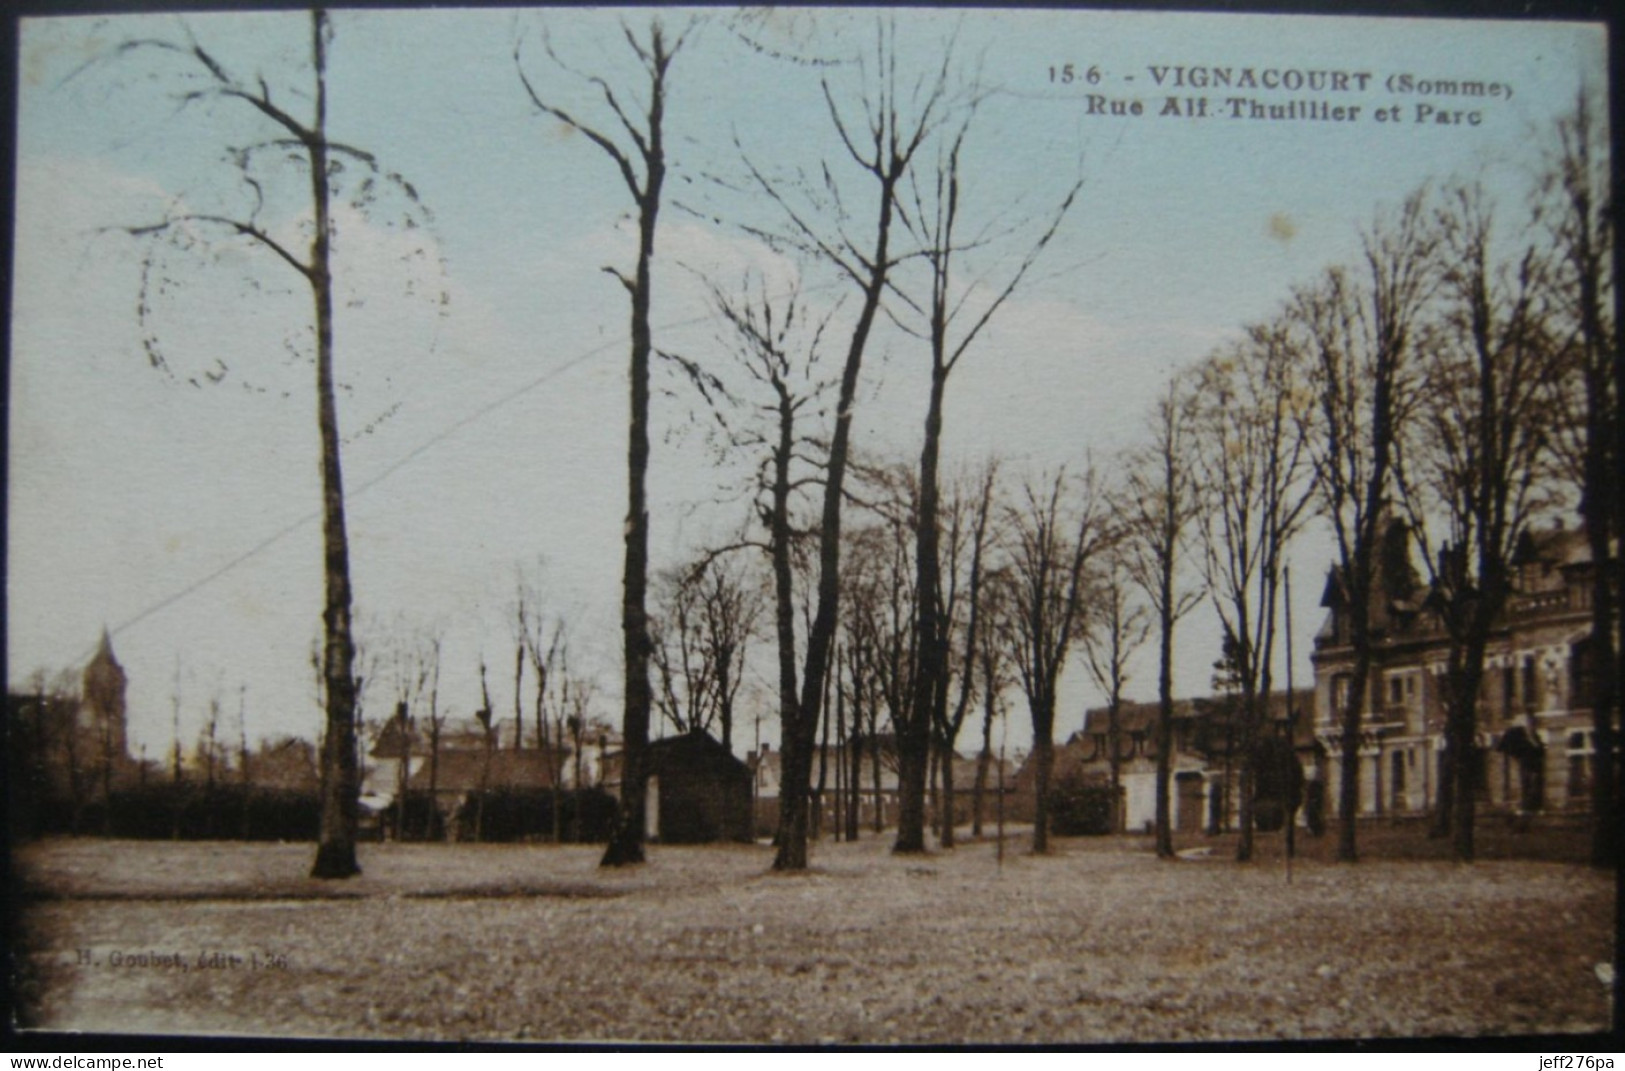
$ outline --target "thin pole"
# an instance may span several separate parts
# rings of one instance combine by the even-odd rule
[[[1286,752],[1291,762],[1298,762],[1295,751],[1295,732],[1297,713],[1295,707],[1295,694],[1293,689],[1292,606],[1290,576],[1290,564],[1285,564],[1283,568],[1285,607],[1287,674],[1288,747]],[[1284,829],[1287,884],[1291,884],[1293,859],[1295,848],[1295,822],[1298,807],[1289,805]]]
[[[1004,858],[1005,840],[1005,788],[1004,784],[1006,724],[1001,721],[1001,730],[998,781],[998,791],[999,789],[997,816],[998,827],[997,844],[997,863],[1001,871]]]
[[[847,799],[845,795],[845,775],[847,771],[847,758],[844,753],[847,742],[847,688],[840,686],[840,648],[835,646],[835,667],[831,674],[835,679],[835,841],[845,840],[847,832]]]

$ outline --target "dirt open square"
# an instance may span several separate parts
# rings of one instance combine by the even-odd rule
[[[15,965],[23,1024],[49,1030],[307,1037],[817,1043],[1082,1043],[1590,1033],[1610,1029],[1615,887],[1613,877],[1568,863],[1491,858],[1466,867],[1435,859],[1369,857],[1353,867],[1327,862],[1330,837],[1309,845],[1288,883],[1275,840],[1247,867],[1229,861],[1222,840],[1208,857],[1158,863],[1143,837],[1062,840],[1051,857],[1033,857],[1013,838],[1001,866],[990,839],[922,857],[893,857],[886,837],[817,845],[811,874],[771,875],[769,847],[653,847],[644,867],[601,871],[593,846],[362,845],[363,877],[339,884],[307,880],[310,846],[57,840],[22,846],[12,855],[21,913]]]

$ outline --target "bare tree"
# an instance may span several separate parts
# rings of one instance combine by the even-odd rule
[[[496,744],[496,730],[492,705],[487,685],[485,660],[480,660],[481,705],[475,712],[475,717],[482,731],[483,745],[483,758],[479,783],[475,817],[474,838],[477,843],[483,840],[483,819],[490,787],[490,776]]]
[[[333,223],[334,202],[342,181],[355,180],[349,206],[361,212],[375,211],[380,194],[390,189],[406,202],[402,222],[413,227],[428,217],[410,183],[382,167],[374,155],[330,137],[328,127],[328,49],[333,30],[326,11],[318,6],[310,15],[309,86],[276,94],[264,77],[242,77],[188,33],[185,40],[131,39],[116,46],[114,56],[151,51],[176,62],[181,105],[248,111],[270,134],[228,153],[252,204],[242,214],[177,211],[155,223],[124,228],[130,234],[186,253],[213,244],[215,235],[262,249],[290,267],[308,287],[312,301],[322,498],[324,593],[322,663],[327,718],[323,741],[323,794],[319,841],[311,876],[340,879],[359,873],[355,850],[358,793],[356,689],[353,679],[352,595],[340,455],[341,441],[335,397]],[[292,162],[301,170],[309,192],[309,248],[303,255],[259,220],[275,168]],[[155,253],[144,262],[140,311],[146,353],[153,366],[168,370],[167,359],[150,322],[156,296],[167,287]],[[193,383],[223,381],[230,369],[219,361]],[[308,102],[309,118],[299,118],[293,100]]]
[[[574,757],[574,776],[572,780],[573,820],[569,833],[570,840],[581,841],[582,743],[583,735],[600,723],[589,714],[596,691],[595,681],[570,672],[568,644],[563,637],[562,625],[547,658],[550,705],[553,711],[554,737],[550,775],[553,787],[553,834],[556,842],[563,841],[566,831],[563,825],[562,791],[566,759]],[[564,744],[569,733],[569,747]]]
[[[874,521],[851,529],[847,534],[841,582],[846,645],[858,656],[852,667],[855,693],[864,696],[858,705],[867,718],[871,748],[871,781],[876,803],[875,832],[883,825],[883,765],[897,772],[901,791],[901,754],[895,743],[912,711],[913,682],[918,666],[915,629],[916,575],[911,558],[918,498],[914,472],[900,465],[887,468],[860,465]],[[882,725],[891,724],[890,746],[882,739]]]
[[[659,682],[655,703],[679,732],[718,729],[723,745],[731,750],[735,704],[744,676],[743,670],[750,640],[761,608],[760,589],[750,576],[716,555],[705,555],[699,562],[665,574],[659,580],[661,607],[652,630],[653,656]]]
[[[833,385],[819,365],[824,335],[834,311],[814,317],[797,286],[782,296],[771,295],[763,276],[748,276],[737,296],[711,283],[711,301],[730,331],[720,342],[730,361],[705,366],[675,354],[664,354],[683,370],[709,406],[714,425],[711,445],[720,460],[738,453],[755,459],[748,492],[761,535],[752,535],[749,526],[737,542],[710,552],[700,560],[705,566],[736,550],[754,548],[765,554],[770,564],[776,662],[776,691],[781,725],[795,725],[799,701],[797,659],[796,574],[809,534],[799,517],[808,509],[807,497],[823,483],[828,443],[819,437],[824,415],[819,407]]]
[[[1144,593],[1156,617],[1159,642],[1158,714],[1155,741],[1156,758],[1155,821],[1157,856],[1173,858],[1170,802],[1172,739],[1172,671],[1175,629],[1178,621],[1201,601],[1202,590],[1181,584],[1181,570],[1197,508],[1195,476],[1190,457],[1191,393],[1185,378],[1175,374],[1152,408],[1149,423],[1150,441],[1130,454],[1116,514],[1123,519],[1127,567],[1136,586]]]
[[[1448,809],[1455,856],[1467,862],[1474,854],[1476,720],[1486,649],[1512,594],[1512,565],[1518,541],[1538,514],[1556,506],[1555,456],[1547,429],[1549,410],[1548,384],[1556,377],[1560,354],[1543,328],[1549,266],[1536,234],[1527,231],[1503,249],[1496,233],[1493,207],[1481,186],[1464,185],[1449,189],[1435,217],[1441,322],[1421,363],[1421,389],[1427,403],[1397,436],[1394,468],[1397,488],[1420,542],[1430,575],[1432,608],[1450,640],[1445,680],[1447,760],[1452,767],[1453,798]]]
[[[903,698],[895,689],[895,668],[906,659],[907,618],[893,611],[889,616],[883,606],[895,587],[881,579],[883,564],[871,556],[884,542],[877,541],[874,529],[859,529],[851,532],[843,577],[842,645],[847,655],[848,691],[852,701],[851,780],[854,795],[849,822],[850,839],[855,839],[860,817],[865,758],[869,763],[868,781],[873,803],[871,818],[873,831],[879,835],[884,823],[882,730]],[[907,579],[893,569],[889,575],[895,580]]]
[[[713,563],[704,579],[701,606],[707,641],[707,652],[715,668],[714,685],[723,746],[732,751],[736,706],[751,639],[754,635],[762,608],[760,583],[749,571],[725,568],[721,563]]]
[[[438,707],[438,695],[441,661],[442,636],[438,628],[432,628],[424,634],[420,649],[421,657],[427,669],[426,680],[427,693],[428,777],[428,798],[431,811],[428,818],[432,825],[425,835],[435,836],[435,824],[439,823],[439,764],[445,720]]]
[[[827,75],[820,81],[829,117],[846,155],[844,160],[824,162],[820,176],[789,184],[775,180],[747,160],[752,185],[779,210],[784,222],[780,229],[745,228],[777,248],[793,248],[831,263],[861,294],[841,375],[833,432],[829,440],[820,523],[816,607],[808,632],[799,699],[781,730],[782,751],[781,816],[775,870],[802,870],[807,867],[808,799],[811,788],[811,766],[838,617],[842,509],[852,422],[864,355],[891,276],[900,258],[892,246],[901,192],[917,152],[942,122],[950,106],[947,80],[952,50],[945,50],[940,68],[909,88],[899,70],[895,24],[878,19],[875,48],[857,66],[864,87],[857,108],[839,102],[837,87]],[[846,225],[859,204],[874,215],[869,238],[850,238]],[[855,165],[863,192],[838,178]]]
[[[613,122],[601,127],[582,122],[574,114],[545,99],[525,71],[521,41],[514,47],[514,62],[527,97],[538,110],[581,132],[614,163],[637,209],[639,241],[635,269],[630,276],[615,268],[604,269],[620,281],[630,298],[630,400],[628,460],[628,508],[625,529],[622,620],[624,667],[623,768],[621,809],[601,864],[612,867],[644,861],[645,759],[652,703],[649,669],[650,649],[646,604],[648,560],[648,520],[645,483],[649,457],[649,379],[653,343],[650,313],[652,290],[651,266],[667,165],[665,120],[670,67],[694,26],[669,38],[663,21],[657,15],[642,38],[623,23],[623,36],[647,78],[640,114],[634,115],[604,78],[583,73],[577,75],[599,95]],[[544,33],[544,47],[555,66],[571,71],[553,50]]]
[[[177,653],[172,683],[172,692],[171,697],[172,715],[171,770],[173,784],[179,785],[183,779],[182,751],[179,726],[182,697],[181,684],[181,666],[179,654]]]
[[[1555,424],[1558,442],[1574,473],[1591,561],[1591,631],[1587,646],[1591,661],[1593,746],[1592,799],[1592,863],[1611,868],[1620,857],[1620,830],[1616,806],[1619,739],[1615,716],[1625,690],[1620,673],[1625,664],[1616,645],[1621,598],[1616,546],[1625,527],[1625,482],[1617,474],[1625,454],[1625,424],[1620,415],[1620,383],[1625,380],[1625,356],[1616,339],[1613,261],[1615,203],[1610,192],[1610,159],[1604,112],[1582,88],[1573,114],[1561,121],[1542,191],[1548,203],[1545,220],[1555,257],[1553,268],[1554,317],[1568,339],[1569,373],[1559,379],[1558,409],[1565,417]]]
[[[437,695],[440,639],[437,633],[417,631],[403,624],[392,631],[387,651],[387,670],[393,686],[394,710],[393,723],[396,727],[400,757],[396,772],[395,811],[397,842],[412,835],[407,826],[407,806],[413,754],[417,744],[416,734],[420,723],[427,725],[430,747],[430,799],[432,804],[437,786],[439,738],[443,720],[437,711]]]
[[[537,749],[548,757],[552,786],[553,837],[556,843],[562,838],[562,765],[565,755],[562,728],[564,713],[556,711],[553,729],[550,734],[548,713],[549,695],[554,696],[554,706],[560,705],[556,694],[566,682],[559,674],[567,663],[567,629],[563,619],[555,616],[551,620],[544,610],[545,602],[539,583],[521,567],[516,572],[516,598],[513,625],[518,647],[518,656],[530,664],[534,681],[533,716]],[[519,690],[522,682],[520,672],[516,669],[515,717],[523,706]],[[515,740],[522,739],[516,726]]]
[[[544,749],[549,746],[548,723],[544,713],[545,698],[555,663],[564,644],[566,631],[564,621],[556,617],[550,621],[544,609],[546,603],[540,582],[521,566],[516,569],[514,615],[511,623],[516,643],[515,704],[516,722],[521,719],[522,664],[529,662],[534,682],[533,718],[537,748]],[[516,747],[522,746],[522,735],[516,723]]]
[[[1112,802],[1111,826],[1114,832],[1124,832],[1125,814],[1122,796],[1121,773],[1123,761],[1121,719],[1124,689],[1129,681],[1129,667],[1134,657],[1149,636],[1151,622],[1148,606],[1134,599],[1124,546],[1119,542],[1107,551],[1094,595],[1090,623],[1083,636],[1086,665],[1095,683],[1107,695],[1107,734],[1109,780]],[[990,719],[984,726],[984,755],[990,745]]]
[[[949,701],[950,680],[944,680],[935,693],[931,714],[934,735],[939,751],[938,767],[942,788],[942,802],[938,812],[940,827],[939,842],[944,849],[954,847],[954,797],[953,764],[957,738],[972,701],[982,632],[986,629],[988,553],[992,537],[989,527],[993,509],[996,466],[990,463],[982,474],[981,485],[971,499],[968,488],[961,488],[950,498],[946,553],[950,586],[942,602],[943,618],[951,630],[951,638],[960,645],[960,655],[949,671],[957,675],[958,693],[951,705]]]
[[[1048,852],[1049,789],[1054,755],[1053,731],[1059,683],[1073,643],[1085,626],[1083,603],[1089,579],[1086,572],[1109,542],[1103,509],[1092,469],[1070,486],[1064,471],[1038,485],[1024,482],[1021,502],[1006,507],[1008,597],[1010,604],[1007,640],[1032,717],[1036,796],[1033,852]]]
[[[198,751],[205,767],[205,783],[211,794],[216,786],[217,767],[221,758],[218,741],[220,712],[220,700],[217,694],[210,697],[208,708],[208,716],[199,737]]]
[[[1314,424],[1308,434],[1318,504],[1337,540],[1332,582],[1347,618],[1354,659],[1341,718],[1338,859],[1356,862],[1360,729],[1373,656],[1372,612],[1377,585],[1377,550],[1391,512],[1394,443],[1419,395],[1414,384],[1415,333],[1433,286],[1431,259],[1435,236],[1427,218],[1425,191],[1417,191],[1364,233],[1361,270],[1331,269],[1318,284],[1297,294],[1295,315],[1309,353],[1310,385],[1315,395]]]
[[[1003,638],[1009,627],[1003,616],[1008,613],[1008,602],[1002,595],[1008,586],[1004,578],[996,572],[988,577],[984,611],[987,620],[982,629],[977,651],[981,675],[981,692],[983,704],[982,741],[978,756],[972,808],[972,836],[982,837],[985,814],[985,800],[989,771],[993,761],[992,734],[994,722],[1005,714],[1003,696],[1005,688],[1012,683],[1008,670],[1009,652]],[[1004,779],[1003,758],[1001,753],[998,773],[999,813],[1002,817]]]
[[[1304,420],[1311,402],[1299,353],[1282,323],[1252,327],[1240,342],[1215,354],[1198,367],[1195,384],[1196,432],[1193,455],[1202,501],[1198,515],[1205,580],[1230,646],[1226,653],[1238,695],[1240,770],[1238,862],[1252,858],[1257,772],[1254,766],[1273,678],[1284,552],[1306,518],[1310,501],[1309,462]]]
[[[650,619],[651,652],[655,675],[654,705],[678,733],[709,730],[714,720],[714,668],[710,659],[703,656],[701,626],[698,619],[696,594],[683,569],[658,573],[653,584],[656,604]]]
[[[1013,267],[979,272],[971,267],[967,282],[957,273],[984,251],[1004,253],[1004,244],[989,226],[974,235],[963,235],[965,182],[961,169],[962,152],[980,101],[974,91],[965,104],[957,130],[940,145],[934,172],[922,183],[917,169],[911,176],[912,210],[902,217],[921,247],[928,270],[928,295],[917,301],[895,280],[892,285],[904,304],[924,323],[904,328],[928,344],[931,371],[919,467],[919,507],[916,522],[916,648],[919,661],[908,718],[899,725],[898,744],[902,773],[898,837],[895,852],[924,852],[924,795],[925,759],[932,726],[941,722],[949,685],[949,623],[942,599],[939,467],[945,395],[949,377],[981,333],[1019,287],[1058,230],[1083,183],[1077,181]]]

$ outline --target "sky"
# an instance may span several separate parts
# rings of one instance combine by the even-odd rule
[[[309,17],[298,13],[24,19],[20,33],[10,430],[6,669],[13,689],[89,658],[104,627],[127,673],[131,746],[159,758],[179,736],[189,746],[214,699],[250,736],[315,735],[320,725],[310,646],[320,631],[321,553],[309,291],[285,263],[241,241],[188,231],[197,241],[182,249],[134,238],[127,229],[182,212],[240,214],[251,209],[229,150],[262,145],[279,131],[241,101],[188,99],[200,67],[171,47],[118,48],[129,41],[196,43],[301,117],[310,110]],[[1478,178],[1515,207],[1582,81],[1604,84],[1605,32],[1577,23],[1053,11],[898,10],[893,17],[904,86],[942,65],[987,91],[966,142],[966,215],[994,240],[972,260],[975,279],[1006,276],[1028,239],[1079,177],[1083,192],[1028,281],[979,338],[948,387],[944,452],[950,470],[998,456],[1007,473],[1029,476],[1093,461],[1109,473],[1171,373],[1272,314],[1295,286],[1356,255],[1360,227],[1424,182]],[[633,205],[608,157],[565,123],[537,114],[516,72],[589,125],[613,125],[594,76],[636,100],[636,66],[620,24],[641,32],[648,11],[337,11],[329,47],[329,136],[375,156],[383,176],[375,201],[336,214],[337,370],[358,637],[377,662],[367,713],[388,710],[391,638],[434,627],[444,636],[441,702],[454,715],[478,706],[481,659],[497,711],[511,710],[515,576],[524,571],[571,633],[571,669],[594,681],[596,714],[618,723],[621,520],[625,509],[627,297],[605,266],[629,270],[634,252]],[[858,189],[831,122],[821,78],[845,116],[857,117],[877,22],[870,11],[778,8],[742,20],[726,8],[660,16],[671,31],[691,27],[669,77],[670,177],[656,242],[656,346],[717,366],[727,338],[707,300],[706,281],[731,289],[749,270],[778,292],[799,286],[811,307],[849,326],[855,301],[830,267],[774,249],[751,235],[785,221],[762,195],[741,194],[748,162],[788,190],[827,165],[845,190]],[[750,459],[716,456],[698,398],[669,369],[656,371],[650,510],[655,568],[729,540],[744,522],[735,492]],[[855,444],[873,458],[917,456],[927,370],[920,342],[884,323],[869,352],[855,418]],[[1325,534],[1312,529],[1292,551],[1295,681],[1309,682]],[[256,149],[265,180],[257,219],[273,235],[297,242],[309,203],[277,147]],[[1207,691],[1218,639],[1205,607],[1182,624],[1175,690]],[[758,642],[743,703],[762,713],[761,738],[776,742],[766,641]],[[1056,731],[1060,738],[1099,700],[1079,659],[1068,669]],[[1342,118],[1252,118],[1253,103]],[[1151,698],[1156,668],[1137,664],[1129,692]],[[1024,747],[1029,732],[1014,700],[1009,744]],[[755,743],[754,713],[735,732],[740,747]]]

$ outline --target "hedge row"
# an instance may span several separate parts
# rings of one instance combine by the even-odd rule
[[[204,784],[163,782],[113,791],[109,800],[95,800],[80,809],[75,823],[74,807],[60,801],[38,812],[42,833],[86,833],[136,839],[312,841],[318,837],[321,801],[316,793],[233,784]]]

